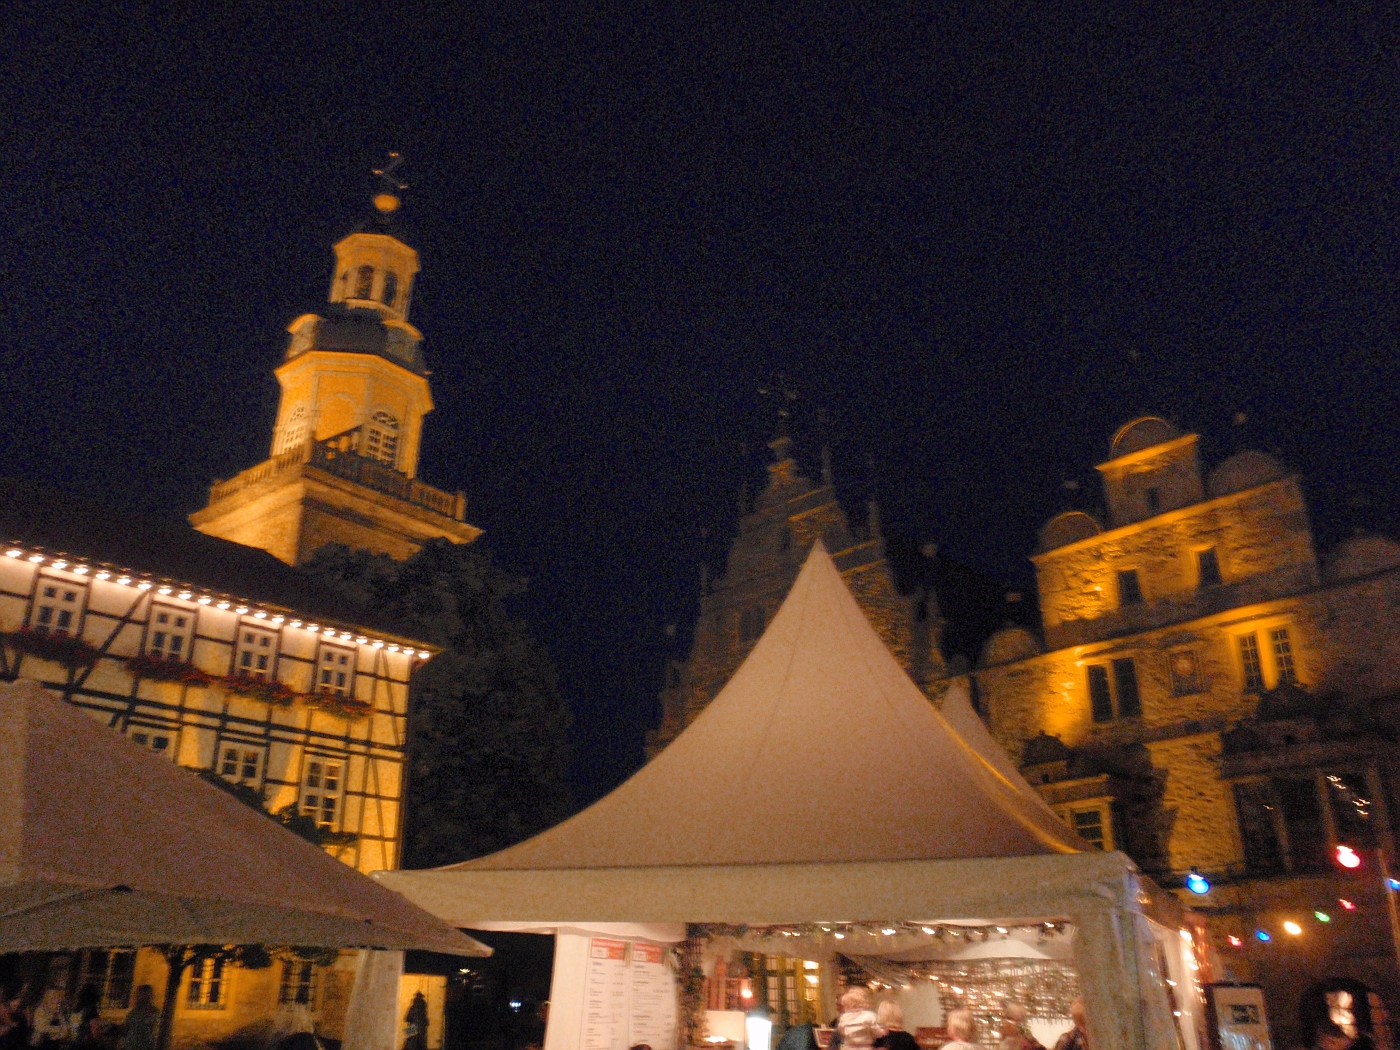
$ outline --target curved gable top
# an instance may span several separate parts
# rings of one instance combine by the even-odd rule
[[[956,731],[906,675],[867,620],[820,541],[814,547],[788,596],[750,656],[702,715],[653,761],[603,799],[556,827],[504,851],[440,871],[603,868],[1009,857],[1076,852],[1081,844],[1009,764],[990,760]]]
[[[1144,416],[1133,420],[1121,427],[1113,437],[1110,450],[1110,460],[1131,454],[1174,439],[1182,436],[1181,431],[1175,426],[1166,420],[1156,416]]]

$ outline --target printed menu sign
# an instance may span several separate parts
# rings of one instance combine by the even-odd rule
[[[655,1050],[668,1050],[675,1046],[677,1014],[677,993],[673,975],[665,964],[663,949],[658,946],[639,942],[634,944],[630,979],[629,1030],[628,1045],[647,1044]]]
[[[603,938],[591,938],[585,986],[582,1050],[626,1050],[627,1044],[627,942]]]
[[[623,1050],[643,1042],[656,1050],[675,1050],[678,1008],[675,978],[666,964],[663,949],[656,945],[603,938],[590,938],[585,982],[581,1050]]]

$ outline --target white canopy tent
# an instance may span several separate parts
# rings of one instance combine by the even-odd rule
[[[784,603],[747,660],[700,717],[661,754],[610,795],[555,828],[494,855],[440,869],[378,873],[380,880],[456,927],[492,928],[504,922],[542,929],[607,923],[772,925],[891,920],[1069,921],[1077,929],[1074,953],[1096,1047],[1173,1047],[1175,1038],[1145,915],[1153,908],[1179,926],[1180,908],[1138,874],[1124,855],[1088,852],[1002,755],[962,695],[949,701],[961,735],[907,677],[865,617],[827,552],[817,543]]]

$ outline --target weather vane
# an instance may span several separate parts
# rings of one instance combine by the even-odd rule
[[[400,200],[397,193],[408,188],[408,184],[399,180],[395,173],[403,162],[401,154],[392,150],[388,155],[388,162],[381,168],[373,169],[373,173],[383,185],[383,189],[374,198],[374,204],[382,216],[386,217],[399,208]]]

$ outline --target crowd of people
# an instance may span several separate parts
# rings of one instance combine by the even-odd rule
[[[71,999],[59,988],[49,988],[33,991],[28,984],[6,991],[0,999],[0,1050],[58,1050],[155,1050],[160,1017],[150,985],[141,985],[135,991],[133,1004],[121,1026],[103,1025],[100,1015],[102,993],[94,984],[87,984]]]

